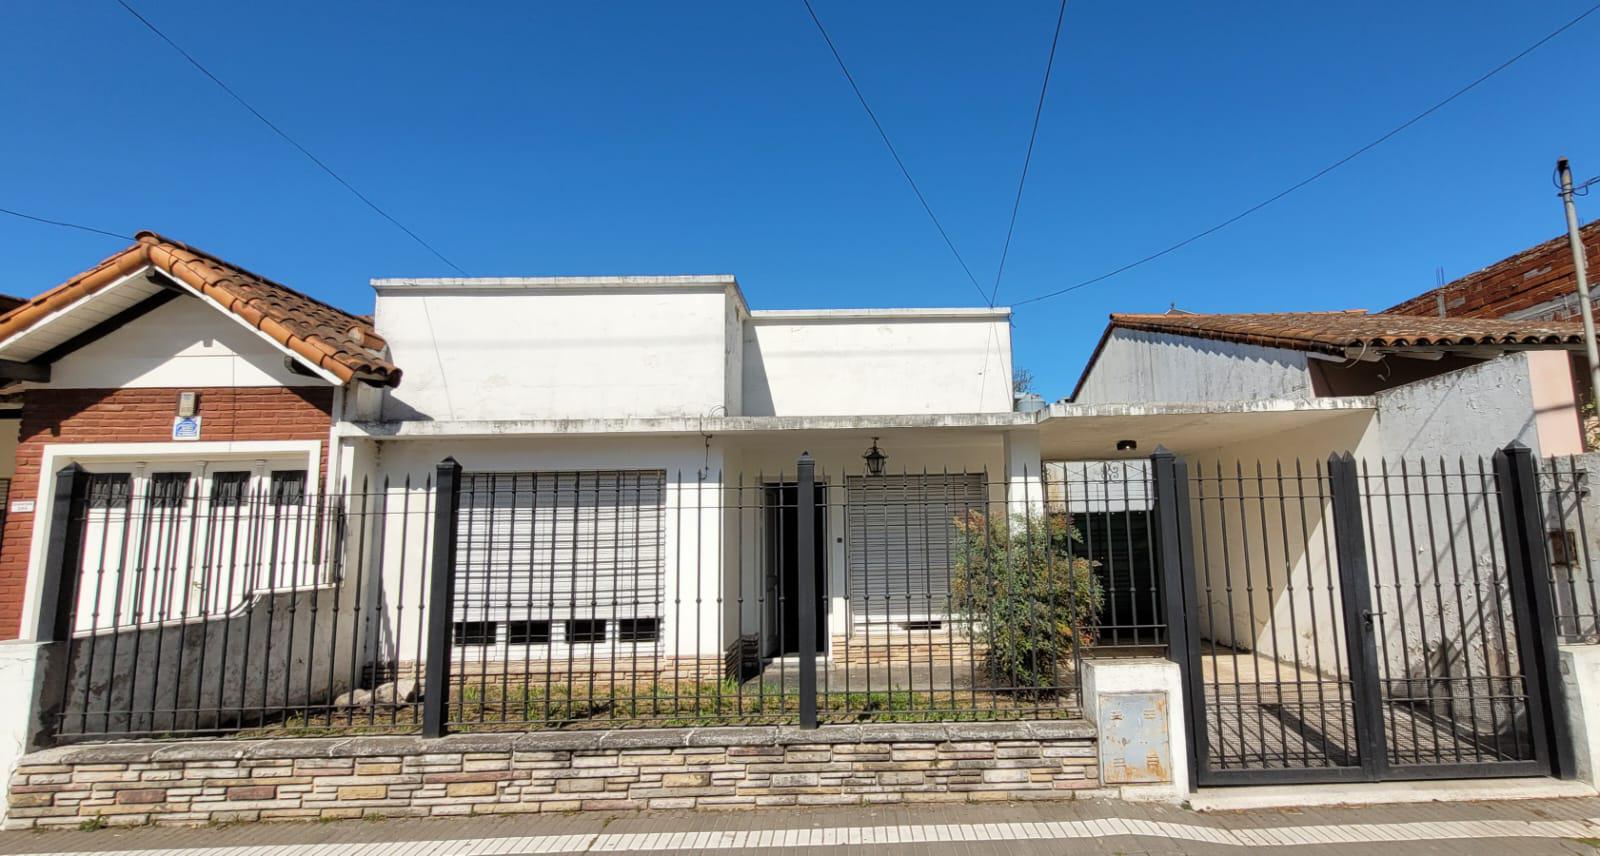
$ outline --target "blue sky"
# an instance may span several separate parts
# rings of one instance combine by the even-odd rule
[[[754,308],[971,305],[980,299],[918,206],[798,1],[686,3],[229,3],[137,0],[136,7],[277,123],[472,275],[736,273]],[[1107,271],[1213,224],[1326,165],[1460,87],[1590,6],[1591,2],[1118,3],[1071,2],[999,304],[1007,304]],[[1580,179],[1600,172],[1600,112],[1577,85],[1592,81],[1600,13],[1375,151],[1256,215],[1159,261],[1063,297],[1018,308],[1013,349],[1048,398],[1068,394],[1110,311],[1378,309],[1432,286],[1439,265],[1452,279],[1563,230],[1549,175],[1556,156],[1571,156]],[[119,231],[155,228],[355,311],[371,311],[370,277],[450,275],[451,271],[270,133],[110,0],[9,0],[0,39],[3,54],[0,206]],[[998,262],[1057,6],[1052,0],[980,3],[814,1],[852,70],[964,257],[987,287]],[[0,217],[4,292],[36,294],[119,248],[111,239]],[[1599,197],[1579,202],[1586,220],[1600,215]]]

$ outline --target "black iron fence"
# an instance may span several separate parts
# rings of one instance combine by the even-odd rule
[[[1553,592],[1557,629],[1563,642],[1569,644],[1600,644],[1600,579],[1596,573],[1596,538],[1600,538],[1594,524],[1600,520],[1600,499],[1594,495],[1594,479],[1590,469],[1596,457],[1586,455],[1549,458],[1540,461],[1538,474],[1540,525],[1549,567],[1548,580]]]
[[[1557,623],[1540,509],[1539,464],[1523,447],[1511,447],[1487,458],[1358,462],[1347,455],[1312,463],[1214,465],[1183,479],[1193,523],[1178,537],[1194,580],[1176,592],[1188,602],[1178,614],[1186,632],[1174,638],[1174,654],[1185,666],[1194,765],[1200,785],[1550,774],[1564,772],[1565,728],[1554,665]]]
[[[1470,764],[1522,759],[1531,753],[1537,707],[1512,602],[1498,475],[1485,461],[1374,463],[1338,481],[1325,463],[1198,464],[1160,454],[1150,459],[1052,464],[1039,472],[823,470],[808,463],[774,472],[630,470],[463,472],[449,460],[429,479],[328,494],[278,473],[109,477],[69,469],[58,476],[38,637],[63,641],[67,667],[46,701],[55,739],[234,733],[262,736],[362,732],[1058,718],[1077,716],[1083,658],[1169,654],[1201,677],[1189,696],[1212,770],[1362,768],[1361,717],[1377,709],[1397,742],[1378,748],[1394,767],[1447,758]],[[1522,558],[1545,575],[1563,640],[1596,642],[1591,493],[1584,458],[1538,463],[1537,546]],[[1365,585],[1347,576],[1356,560],[1337,523],[1340,504],[1360,525]],[[1358,681],[1376,680],[1381,703],[1365,709]],[[1372,627],[1372,660],[1355,644]]]
[[[66,669],[43,700],[56,739],[225,733],[316,733],[356,729],[386,730],[415,721],[420,689],[419,652],[411,649],[427,607],[418,599],[406,600],[406,577],[428,571],[421,551],[406,552],[405,529],[426,530],[431,520],[432,488],[398,491],[392,504],[388,490],[325,493],[305,484],[303,471],[282,478],[246,471],[210,473],[88,473],[74,467],[59,474],[47,563],[62,572],[47,574],[46,605],[39,618],[39,638],[61,640]],[[399,529],[399,554],[383,555],[390,528]],[[369,567],[384,568],[391,578],[354,571]]]
[[[454,524],[448,585],[435,602],[450,604],[448,646],[428,668],[428,686],[449,685],[449,694],[435,698],[430,730],[501,728],[1006,719],[1077,716],[1077,662],[1098,641],[1107,587],[1090,552],[1091,538],[1104,538],[1104,502],[1076,503],[1074,513],[1051,508],[1039,473],[1008,480],[979,471],[825,472],[804,461],[793,470],[746,473],[627,471],[461,473],[447,465],[438,481],[460,489],[440,497],[440,525]],[[1117,633],[1147,631],[1131,624]]]

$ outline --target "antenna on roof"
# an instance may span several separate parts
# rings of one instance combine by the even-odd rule
[[[1442,292],[1435,292],[1437,316],[1441,317],[1447,317],[1445,297]],[[1444,269],[1442,265],[1436,267],[1436,289],[1442,288],[1446,283]]]

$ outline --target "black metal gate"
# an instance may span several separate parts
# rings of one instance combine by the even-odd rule
[[[1158,455],[1156,481],[1163,562],[1171,604],[1172,656],[1183,665],[1196,785],[1570,775],[1570,754],[1555,672],[1555,632],[1533,458],[1519,445],[1487,459],[1359,464],[1347,454],[1308,466],[1295,462],[1199,467],[1191,474],[1185,462]]]

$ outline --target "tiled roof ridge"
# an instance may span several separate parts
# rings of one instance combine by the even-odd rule
[[[232,262],[225,260],[191,244],[173,239],[152,230],[142,230],[135,234],[135,239],[144,243],[154,242],[178,247],[223,267],[257,280],[335,313],[348,317],[357,322],[357,326],[364,324],[370,327],[371,317],[349,312],[304,292]],[[365,335],[377,335],[375,331],[370,331]]]
[[[363,379],[396,386],[402,373],[385,355],[387,343],[366,320],[194,247],[147,230],[137,233],[135,243],[68,280],[0,316],[0,339],[25,330],[44,317],[131,274],[146,265],[155,266],[199,292],[293,352],[344,382]]]

